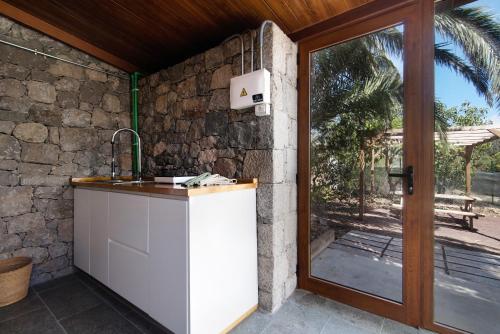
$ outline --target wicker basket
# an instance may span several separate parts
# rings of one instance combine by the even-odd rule
[[[7,259],[0,260],[0,307],[14,303],[26,297],[28,293],[31,272],[32,270],[32,260],[28,257],[15,257]]]

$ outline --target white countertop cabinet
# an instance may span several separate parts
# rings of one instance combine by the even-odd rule
[[[258,302],[257,289],[257,254],[256,199],[255,188],[190,196],[167,196],[142,193],[124,193],[98,189],[77,187],[75,191],[74,246],[74,264],[131,302],[167,328],[178,334],[198,334],[225,333],[257,307]]]

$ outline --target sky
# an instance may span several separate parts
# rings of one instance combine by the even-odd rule
[[[473,85],[466,82],[463,78],[447,68],[438,65],[435,68],[435,97],[445,103],[448,107],[455,106],[459,106],[462,102],[467,101],[471,102],[472,105],[485,108],[489,110],[488,119],[492,120],[494,124],[500,124],[500,110],[497,108],[488,106],[484,98],[478,95]],[[495,14],[497,21],[500,21],[500,0],[478,0],[466,6],[477,7],[487,7]],[[451,45],[446,47],[460,55],[461,55],[461,51]],[[436,34],[436,44],[445,41]]]
[[[489,107],[487,103],[483,97],[477,94],[475,87],[453,71],[443,66],[435,65],[435,97],[449,107],[460,106],[463,102],[467,101],[475,106],[484,108],[488,110],[487,118],[495,124],[500,124],[500,109],[493,107]],[[478,0],[467,5],[469,7],[485,7],[495,14],[497,21],[500,21],[500,0]],[[403,72],[403,63],[401,58],[396,56],[390,55],[391,60],[401,73]],[[445,46],[459,56],[464,57],[460,49],[452,44]],[[443,39],[436,33],[435,43],[450,42]],[[403,26],[395,27],[402,32]]]

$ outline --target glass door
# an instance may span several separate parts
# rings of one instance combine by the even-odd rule
[[[420,234],[425,223],[420,213],[425,206],[424,199],[430,189],[431,179],[421,177],[426,171],[432,173],[432,159],[421,159],[433,151],[430,144],[425,151],[421,138],[425,137],[423,110],[432,116],[432,109],[422,96],[425,71],[421,70],[424,49],[423,32],[423,3],[416,2],[316,37],[300,43],[299,160],[299,283],[300,287],[387,317],[416,326],[420,324]]]
[[[310,264],[312,277],[399,303],[403,301],[403,219],[404,196],[411,196],[410,186],[413,181],[411,166],[404,162],[404,93],[403,84],[404,24],[400,24],[311,52],[310,60]]]
[[[429,259],[427,264],[434,275],[430,286],[433,299],[427,301],[432,311],[431,328],[445,332],[500,333],[500,103],[500,3],[496,0],[479,0],[463,2],[437,1],[434,15],[435,39],[435,106],[434,167],[435,172],[433,233],[432,238],[433,259]]]

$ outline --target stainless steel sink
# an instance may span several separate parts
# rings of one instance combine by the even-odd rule
[[[91,182],[96,183],[114,184],[117,184],[127,182],[125,181],[120,179],[117,179],[113,180],[96,180]]]
[[[139,184],[148,183],[152,183],[155,181],[139,180],[131,180],[129,181],[120,179],[116,179],[114,180],[97,180],[92,182],[96,183],[113,184]]]
[[[132,180],[134,181],[124,181],[119,183],[122,184],[137,184],[150,183],[154,183],[154,181],[137,180]]]

